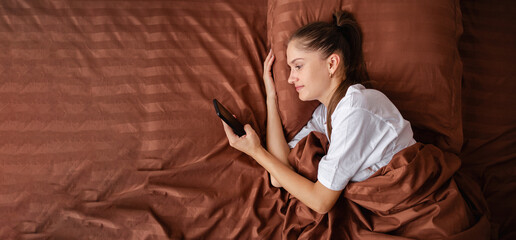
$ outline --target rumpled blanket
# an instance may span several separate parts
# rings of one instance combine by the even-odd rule
[[[318,214],[289,194],[285,222],[291,223],[283,231],[285,239],[311,239],[315,237],[322,239],[489,239],[489,223],[483,212],[484,202],[476,198],[475,189],[468,188],[461,192],[453,175],[460,168],[460,160],[456,155],[442,151],[433,145],[417,143],[396,154],[388,165],[382,168],[365,181],[349,183],[332,210],[327,214]],[[322,133],[312,132],[290,152],[289,161],[297,172],[316,182],[318,162],[328,149],[328,141]]]

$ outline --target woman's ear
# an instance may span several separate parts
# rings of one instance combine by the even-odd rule
[[[341,60],[339,55],[335,53],[334,53],[330,55],[327,60],[327,61],[328,68],[330,75],[331,78],[336,72]]]

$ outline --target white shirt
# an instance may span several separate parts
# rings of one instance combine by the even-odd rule
[[[360,84],[349,86],[345,96],[339,102],[331,116],[332,122],[332,133],[329,139],[326,124],[326,107],[322,104],[315,110],[310,120],[288,144],[290,148],[294,148],[297,143],[312,131],[317,131],[325,134],[330,142],[328,153],[320,161],[318,169],[318,181],[326,187],[336,191],[343,190],[349,181],[364,181],[379,169],[389,163],[395,153],[417,142],[413,138],[413,133],[409,122],[403,118],[392,102],[380,91],[366,88]]]

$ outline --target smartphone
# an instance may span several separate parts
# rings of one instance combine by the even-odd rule
[[[223,121],[231,127],[234,133],[240,137],[246,134],[243,125],[219,102],[215,99],[213,99],[213,102],[216,113]]]

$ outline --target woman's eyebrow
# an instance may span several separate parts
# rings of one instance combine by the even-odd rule
[[[298,60],[302,60],[304,58],[297,58],[293,60],[289,63],[292,64],[296,61]]]

